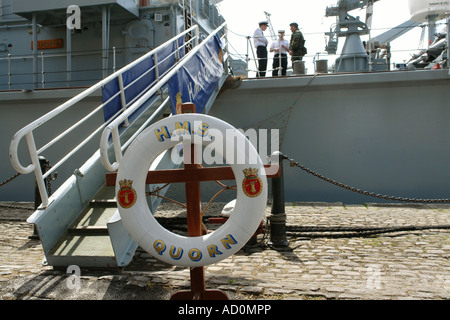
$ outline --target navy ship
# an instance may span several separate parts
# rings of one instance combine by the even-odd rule
[[[148,1],[121,0],[45,1],[2,0],[0,20],[0,108],[4,125],[1,129],[1,178],[10,182],[2,184],[1,201],[33,201],[37,189],[41,204],[27,221],[35,225],[46,255],[46,263],[55,266],[71,265],[111,267],[129,265],[137,245],[125,230],[116,206],[114,183],[107,180],[119,168],[124,151],[146,127],[177,112],[181,102],[197,101],[198,111],[226,121],[236,128],[248,129],[277,130],[279,140],[276,148],[290,160],[284,167],[285,200],[292,202],[333,202],[358,203],[448,198],[449,182],[446,166],[450,157],[447,145],[449,135],[448,116],[449,91],[448,44],[449,32],[436,30],[437,20],[448,26],[449,2],[410,1],[411,20],[365,42],[360,39],[369,33],[371,9],[379,1],[361,0],[342,0],[324,10],[326,15],[336,17],[336,24],[329,30],[326,51],[338,55],[338,40],[344,37],[345,43],[332,69],[323,61],[316,61],[316,70],[306,74],[301,64],[295,66],[288,77],[249,78],[249,61],[232,59],[228,49],[226,19],[219,14],[215,0],[170,0]],[[415,54],[410,62],[396,64],[391,60],[389,43],[409,30],[424,24],[430,29],[429,47]],[[169,154],[162,154],[151,168],[170,169],[174,167]],[[365,21],[352,15],[352,11],[366,9]],[[156,209],[162,198],[149,196],[149,205]],[[161,193],[161,185],[152,185],[148,194]],[[177,188],[171,188],[163,194],[178,196]]]

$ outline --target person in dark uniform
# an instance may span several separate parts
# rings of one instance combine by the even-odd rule
[[[303,35],[299,29],[298,24],[294,22],[290,24],[290,29],[292,33],[289,49],[289,53],[291,56],[292,61],[295,61],[302,60],[304,55],[307,53],[305,46],[304,47],[305,41]]]

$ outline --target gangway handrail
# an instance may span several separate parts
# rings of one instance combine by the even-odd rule
[[[113,99],[118,96],[124,97],[125,91],[131,84],[125,87],[120,84],[124,73],[150,57],[155,56],[169,44],[176,43],[176,50],[170,54],[178,54],[181,48],[193,43],[194,48],[199,44],[199,27],[195,25],[170,39],[163,44],[107,77],[29,124],[17,132],[12,138],[9,151],[10,161],[14,169],[19,173],[24,174],[28,174],[34,171],[39,192],[42,202],[42,207],[45,208],[49,205],[49,198],[45,184],[45,179],[73,155],[88,142],[108,124],[111,120],[104,123],[96,129],[85,139],[77,146],[56,163],[46,174],[43,174],[39,161],[39,155],[81,125],[91,118]],[[75,105],[115,79],[118,79],[119,85],[119,91],[114,95],[100,105],[96,107],[83,118],[47,143],[41,148],[37,149],[33,131]],[[24,167],[19,159],[19,144],[25,136],[31,162],[28,166]],[[180,48],[177,41],[188,34],[192,32],[196,33],[194,37],[184,43]],[[117,112],[112,119],[127,109],[128,105],[122,105],[122,109]],[[146,100],[139,99],[138,101],[131,101],[135,107],[139,101],[141,106]],[[156,76],[156,80],[149,86],[159,82],[159,76]],[[158,64],[155,62],[155,72],[158,73]],[[127,117],[132,113],[127,113]],[[148,87],[142,91],[148,90]],[[159,86],[158,90],[163,86]]]
[[[104,130],[101,137],[100,148],[100,155],[102,163],[106,170],[113,172],[118,170],[123,154],[124,149],[131,143],[135,136],[145,128],[145,124],[139,129],[135,135],[122,145],[119,136],[119,126],[134,112],[138,109],[140,105],[150,97],[169,81],[182,67],[189,62],[192,57],[213,37],[218,34],[222,29],[226,29],[226,23],[224,23],[215,30],[197,46],[190,51],[188,56],[179,63],[169,72],[153,87],[141,97],[132,105],[120,115],[113,120]],[[111,136],[116,160],[114,163],[111,163],[108,152],[110,136]],[[226,31],[225,33],[225,39],[226,37]]]

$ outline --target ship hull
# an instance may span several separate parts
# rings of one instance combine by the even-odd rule
[[[362,190],[395,197],[435,199],[450,198],[450,171],[447,167],[450,159],[450,106],[450,77],[447,70],[425,70],[421,71],[366,73],[258,79],[245,79],[237,89],[226,89],[219,96],[208,113],[242,129],[279,129],[280,139],[280,150],[286,156],[326,177]],[[1,101],[2,119],[9,125],[3,127],[1,145],[2,155],[1,170],[5,178],[15,174],[8,160],[9,139],[15,131],[50,108],[59,104],[59,97],[66,100],[78,90],[44,90],[30,99],[22,92]],[[358,203],[391,202],[383,198],[373,197],[350,191],[324,181],[284,161],[285,200],[291,202],[329,202]],[[30,174],[18,178],[2,187],[0,201],[34,201],[34,181]],[[94,142],[84,153],[93,154],[99,147]],[[62,176],[53,183],[54,189],[63,181]],[[231,194],[220,199],[226,201],[232,198]],[[31,118],[17,117],[18,113]],[[48,158],[52,163],[53,155],[49,154]],[[174,188],[174,196],[180,193]],[[99,118],[95,126],[103,120]],[[178,199],[183,200],[182,192]]]
[[[280,129],[280,151],[290,158],[324,176],[350,186],[383,195],[411,198],[450,198],[450,174],[448,167],[450,156],[449,144],[450,140],[450,93],[449,88],[450,78],[447,70],[426,70],[409,72],[387,72],[313,76],[244,80],[238,88],[224,91],[212,108],[210,114],[230,123],[239,129]],[[353,192],[324,181],[284,161],[285,201],[364,203],[389,202],[384,198],[373,197]]]

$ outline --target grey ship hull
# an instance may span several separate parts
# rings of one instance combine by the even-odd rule
[[[450,94],[448,88],[450,81],[448,70],[410,71],[324,75],[244,80],[237,89],[224,90],[212,107],[209,114],[230,123],[237,128],[279,129],[281,137],[281,152],[311,169],[327,177],[358,188],[377,193],[412,198],[449,198],[450,182],[447,166],[450,159],[448,144],[450,129],[448,125]],[[77,91],[68,90],[46,90],[29,93],[0,93],[9,99],[0,99],[1,118],[8,126],[2,126],[0,164],[3,178],[15,174],[8,161],[8,151],[10,138],[18,128],[34,119]],[[384,199],[374,198],[349,191],[328,183],[284,162],[285,201],[308,201],[356,203],[388,202]],[[32,201],[34,197],[34,180],[30,175],[21,177],[2,187],[0,201]],[[85,152],[94,153],[98,146],[93,144]],[[54,191],[60,182],[54,181]],[[17,112],[25,116],[17,118]],[[73,172],[61,172],[62,176]],[[70,167],[78,167],[72,163]]]
[[[448,70],[422,70],[424,71],[367,73],[294,77],[280,79],[244,80],[238,89],[229,89],[222,94],[213,107],[210,114],[231,123],[238,128],[280,128],[281,152],[305,166],[327,177],[348,185],[379,194],[413,198],[449,198],[450,176],[447,166],[450,159],[449,141],[450,97],[449,85],[450,81]],[[284,162],[285,196],[287,201],[317,201],[355,203],[388,202],[387,200],[366,196],[337,187]]]

